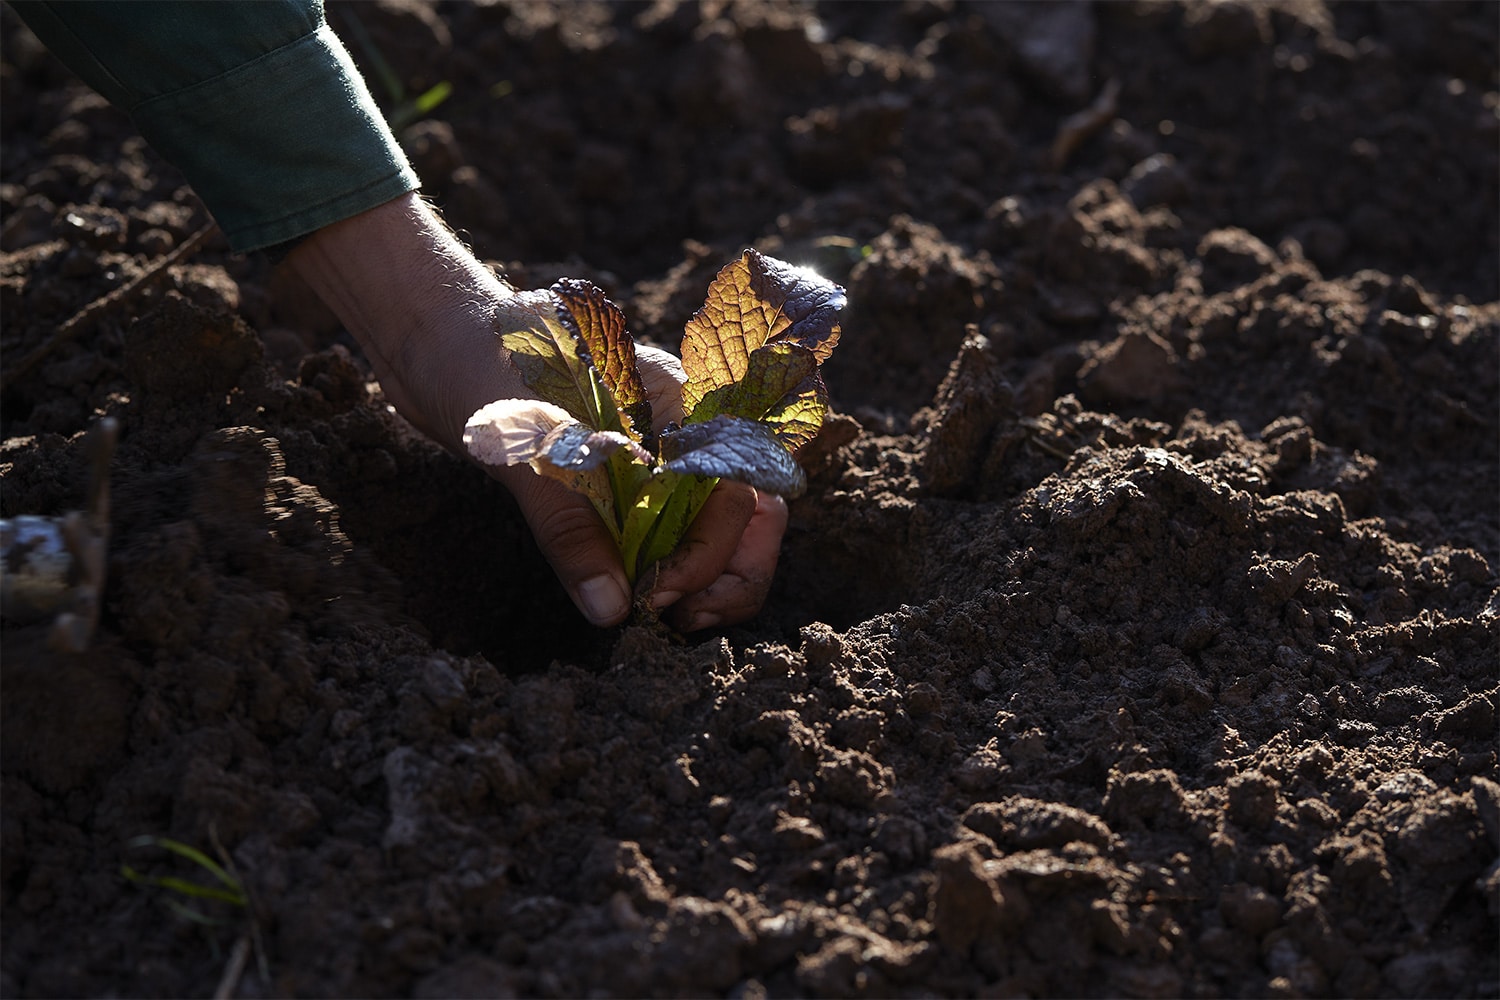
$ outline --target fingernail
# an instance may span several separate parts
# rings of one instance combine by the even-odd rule
[[[720,615],[709,612],[701,612],[691,618],[685,631],[696,631],[711,628],[719,624],[722,619]]]
[[[607,573],[587,579],[579,585],[577,591],[578,600],[587,618],[596,625],[607,625],[622,616],[629,607],[629,597],[617,581]]]
[[[651,606],[656,609],[660,610],[669,606],[680,600],[683,595],[681,591],[662,591],[651,594]]]

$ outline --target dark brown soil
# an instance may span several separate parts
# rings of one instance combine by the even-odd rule
[[[41,996],[198,995],[266,995],[1497,996],[1500,782],[1496,759],[1500,536],[1500,142],[1496,6],[1442,3],[827,4],[704,3],[333,6],[334,27],[371,38],[410,95],[447,80],[454,96],[403,134],[430,192],[479,251],[528,288],[570,273],[604,284],[642,335],[671,347],[714,271],[746,245],[817,267],[850,289],[843,342],[826,370],[840,415],[816,450],[767,609],[746,627],[675,641],[641,627],[592,632],[572,610],[499,486],[411,433],[388,412],[346,335],[287,276],[211,243],[14,382],[0,404],[2,514],[60,514],[83,500],[82,432],[102,413],[120,419],[109,587],[94,648],[76,657],[47,652],[39,625],[4,631],[0,994]],[[141,272],[208,221],[195,197],[114,112],[35,46],[6,10],[0,85],[0,348],[8,371],[74,313]],[[190,897],[126,881],[121,868],[206,880],[189,862],[130,844],[142,834],[169,837],[232,860],[252,905],[195,904],[222,923],[205,927],[173,914]],[[1086,130],[1063,124],[1112,88],[1119,96]],[[262,947],[237,971],[231,956],[251,926]]]

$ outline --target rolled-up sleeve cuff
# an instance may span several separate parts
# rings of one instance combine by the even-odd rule
[[[310,34],[201,84],[153,98],[132,109],[132,117],[146,140],[181,169],[214,216],[235,251],[246,252],[285,243],[417,189],[419,182],[338,37],[325,24]]]

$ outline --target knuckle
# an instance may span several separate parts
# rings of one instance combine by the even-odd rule
[[[535,533],[540,537],[544,536],[557,542],[582,541],[592,538],[596,517],[591,509],[569,504],[542,507],[537,513],[533,521]]]

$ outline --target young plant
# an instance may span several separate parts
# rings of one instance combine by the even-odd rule
[[[127,863],[121,866],[121,875],[132,883],[164,889],[175,895],[168,895],[162,898],[168,908],[185,920],[206,926],[224,922],[189,904],[193,902],[218,902],[242,909],[247,908],[248,896],[240,880],[221,865],[196,848],[170,838],[146,835],[132,840],[128,845],[133,848],[158,847],[188,861],[212,878],[209,884],[176,876],[145,875]]]
[[[171,911],[183,919],[208,930],[228,921],[210,914],[204,907],[225,904],[242,912],[247,924],[232,949],[221,981],[214,994],[215,998],[234,996],[253,948],[263,984],[270,983],[270,972],[259,929],[251,912],[249,894],[210,827],[210,836],[224,863],[216,862],[201,850],[171,838],[146,835],[132,839],[127,846],[137,849],[150,847],[159,848],[190,863],[212,880],[207,882],[170,875],[147,875],[128,864],[121,865],[121,876],[134,884],[166,890],[162,900]],[[208,940],[216,956],[218,952],[217,939],[209,935]]]
[[[539,399],[502,399],[486,405],[469,419],[463,440],[475,459],[490,465],[525,464],[587,496],[614,535],[630,580],[673,551],[720,478],[742,481],[762,490],[793,497],[805,489],[805,476],[793,454],[816,435],[828,408],[828,394],[819,370],[838,342],[844,289],[812,272],[751,250],[722,269],[709,287],[705,303],[686,324],[681,347],[683,421],[654,430],[651,405],[622,312],[592,283],[569,279],[557,282],[529,328],[501,335],[513,364]]]

